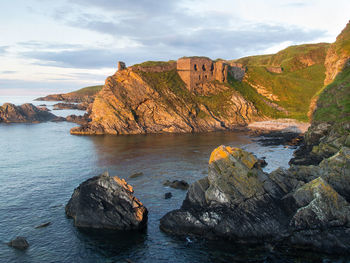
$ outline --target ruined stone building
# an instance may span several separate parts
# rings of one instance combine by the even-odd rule
[[[185,57],[177,60],[177,71],[181,78],[185,83],[188,89],[191,91],[201,88],[209,82],[216,80],[220,82],[226,82],[227,80],[228,74],[230,74],[236,79],[242,80],[244,74],[244,70],[242,67],[232,66],[224,61],[213,61],[206,57]]]

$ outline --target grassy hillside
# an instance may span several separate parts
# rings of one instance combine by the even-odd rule
[[[327,86],[319,96],[317,104],[317,108],[314,113],[313,118],[314,121],[325,122],[333,122],[335,123],[350,122],[350,66],[349,66],[343,70],[330,85]]]
[[[68,95],[72,95],[87,96],[92,96],[99,92],[103,87],[103,85],[98,85],[94,86],[90,86],[71,92],[66,94]]]
[[[268,92],[277,96],[279,100],[272,101],[289,111],[288,117],[294,118],[303,121],[307,121],[307,114],[311,99],[318,91],[322,89],[325,76],[325,71],[324,62],[329,44],[323,43],[318,44],[310,44],[294,46],[289,47],[273,55],[253,56],[239,59],[235,62],[242,63],[247,69],[247,73],[245,82],[255,86],[261,86]],[[269,67],[281,67],[283,73],[275,73],[268,71]]]

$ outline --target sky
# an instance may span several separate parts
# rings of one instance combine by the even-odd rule
[[[174,60],[184,56],[206,56],[212,58],[234,59],[251,55],[274,53],[290,45],[323,42],[334,42],[336,37],[349,21],[350,0],[344,0],[254,0],[68,0],[1,0],[0,7],[0,96],[17,95],[44,95],[72,91],[86,86],[103,84],[107,76],[114,74],[118,61],[124,61],[127,66],[149,60]]]

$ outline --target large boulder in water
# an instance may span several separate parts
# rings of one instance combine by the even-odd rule
[[[75,226],[85,228],[121,230],[137,230],[145,228],[147,224],[147,219],[148,211],[138,199],[133,196],[133,190],[132,186],[128,185],[126,181],[117,177],[111,177],[106,173],[92,178],[91,178],[81,184],[75,190],[65,209],[67,216],[73,218]]]
[[[212,152],[209,162],[208,176],[196,182],[190,186],[188,193],[181,209],[170,212],[161,219],[161,229],[167,232],[178,234],[190,234],[201,235],[209,238],[218,237],[224,237],[244,242],[255,243],[272,236],[281,238],[284,234],[285,230],[281,225],[287,221],[287,217],[282,210],[279,199],[286,193],[258,167],[258,159],[252,154],[237,148],[221,146]]]
[[[350,206],[347,194],[350,192],[348,171],[350,163],[350,155],[348,149],[344,148],[336,155],[323,161],[319,166],[293,167],[289,170],[279,169],[269,174],[262,171],[255,156],[238,148],[220,146],[212,152],[209,162],[208,176],[192,184],[180,209],[169,212],[160,220],[160,228],[166,232],[178,235],[197,235],[209,238],[225,238],[240,243],[249,243],[254,244],[266,242],[282,245],[291,245],[304,248],[309,248],[326,252],[348,252],[350,248]]]

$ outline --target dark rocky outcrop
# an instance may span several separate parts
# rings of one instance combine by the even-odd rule
[[[77,188],[75,190],[65,209],[67,216],[74,219],[74,225],[78,227],[85,228],[121,230],[140,230],[145,228],[147,224],[147,217],[148,211],[138,199],[133,196],[133,188],[127,184],[125,180],[117,177],[111,177],[106,173],[92,178],[91,178],[84,182]]]
[[[54,110],[69,109],[83,110],[86,111],[89,105],[89,104],[85,102],[83,103],[76,104],[72,103],[58,103],[53,105],[53,108]]]
[[[25,237],[21,237],[19,236],[9,242],[8,244],[7,242],[8,246],[18,249],[23,250],[24,250],[28,248],[29,246],[29,244]]]
[[[70,115],[66,117],[66,121],[71,122],[73,122],[81,125],[85,125],[90,121],[92,120],[90,119],[88,114],[86,112],[85,114],[81,116],[82,115]]]
[[[58,117],[51,113],[47,111],[37,107],[32,104],[27,103],[20,106],[15,105],[10,103],[4,103],[0,108],[0,122],[11,123],[35,123],[49,121],[61,121],[65,119]]]
[[[170,212],[161,219],[160,227],[163,231],[178,235],[197,235],[209,238],[224,238],[240,243],[257,244],[266,242],[281,245],[287,244],[308,249],[321,250],[325,252],[347,252],[350,248],[350,206],[349,202],[350,182],[350,149],[345,147],[338,153],[330,158],[323,160],[320,166],[293,166],[289,170],[279,169],[269,174],[264,173],[256,164],[258,160],[254,155],[237,148],[221,146],[214,150],[210,157],[208,176],[191,185],[181,208]]]

